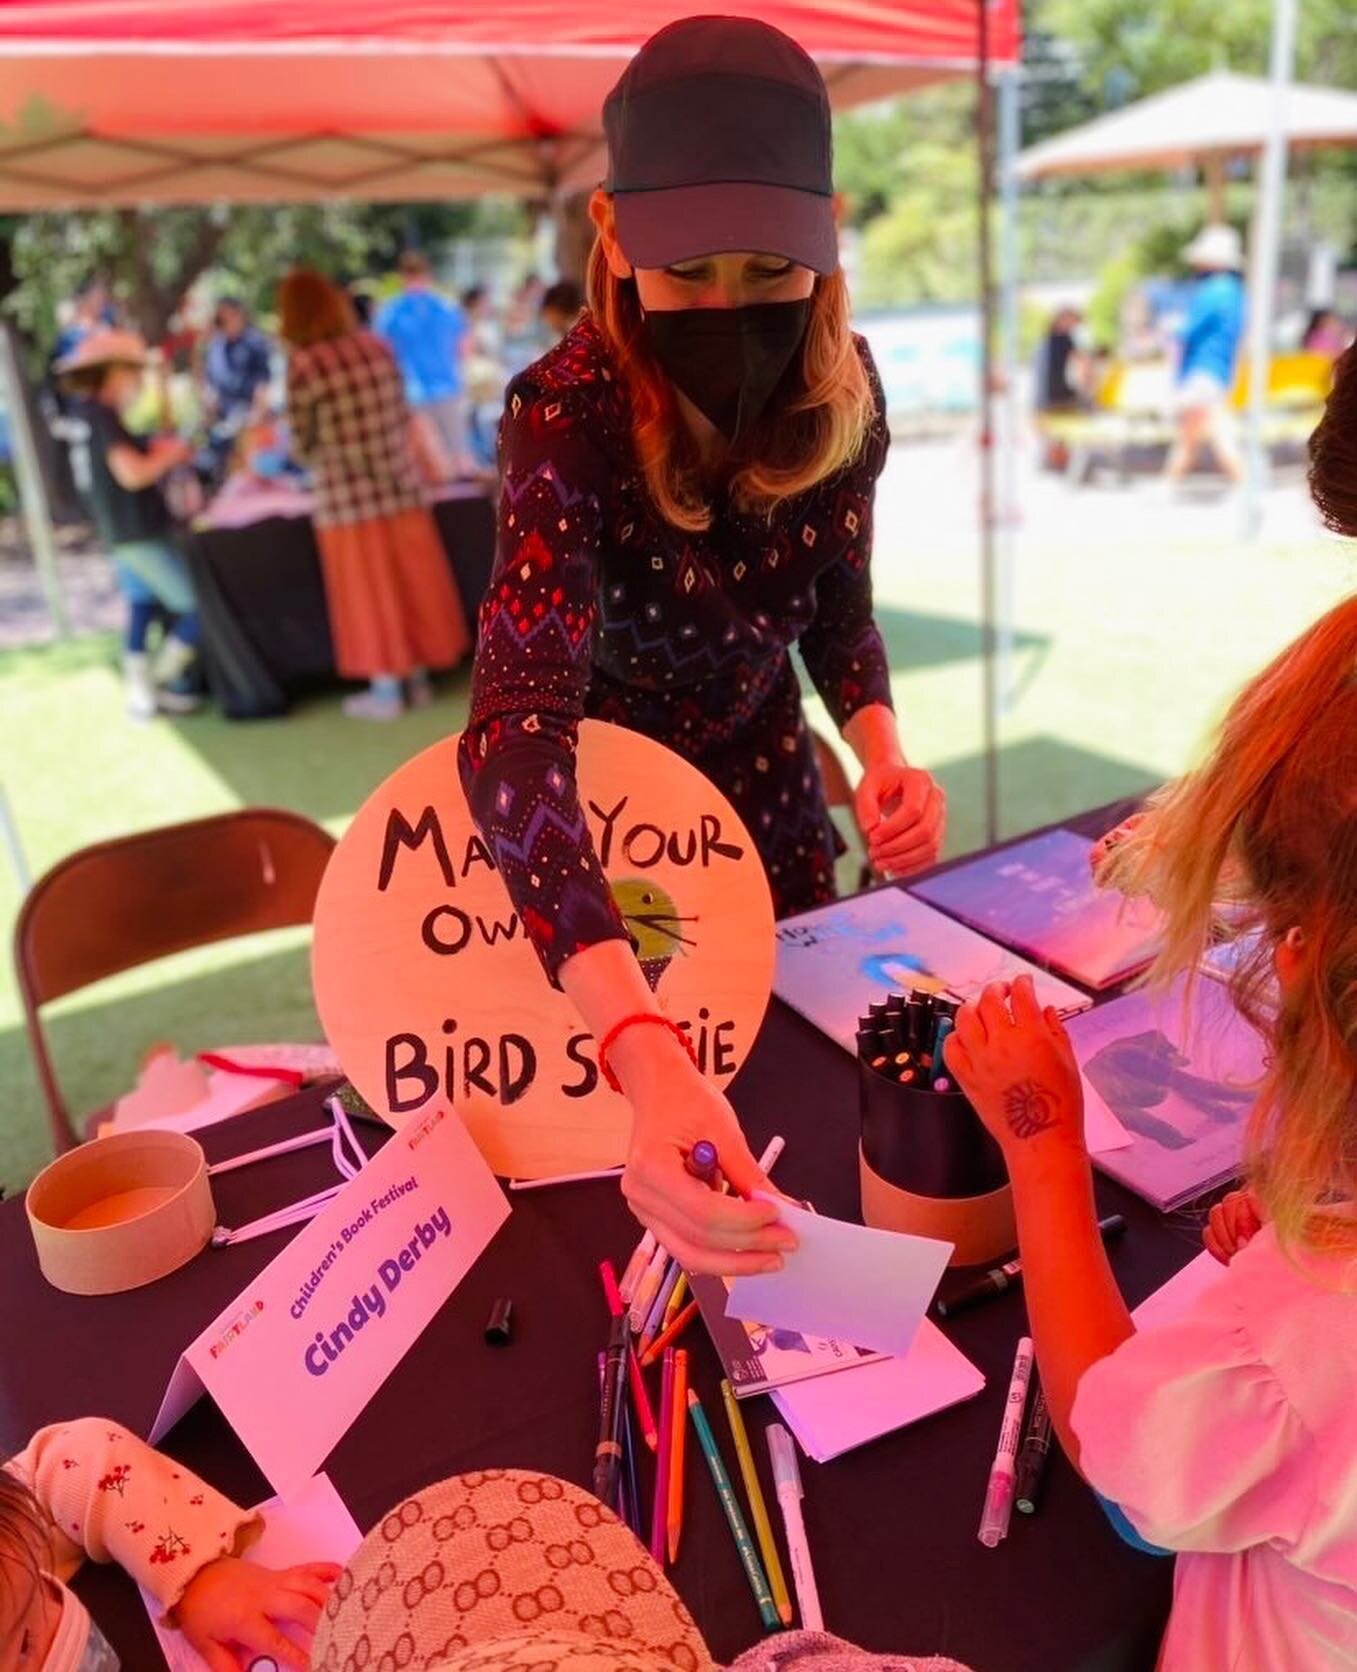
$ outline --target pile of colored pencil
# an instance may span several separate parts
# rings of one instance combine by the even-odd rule
[[[677,1342],[698,1313],[697,1302],[689,1299],[686,1276],[647,1232],[618,1283],[612,1262],[602,1262],[600,1274],[611,1318],[607,1352],[599,1355],[600,1419],[593,1480],[594,1490],[647,1545],[656,1561],[671,1567],[679,1558],[684,1518],[687,1432],[690,1421],[766,1630],[774,1631],[791,1624],[794,1611],[741,1411],[728,1381],[720,1384],[728,1428],[748,1507],[747,1521],[702,1402],[689,1383],[689,1353]],[[646,1516],[641,1496],[646,1471],[639,1467],[637,1435],[654,1458],[650,1512]],[[644,1371],[660,1365],[658,1419]]]

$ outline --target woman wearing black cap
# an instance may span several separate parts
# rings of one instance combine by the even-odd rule
[[[598,1040],[615,1034],[608,1060],[636,1113],[625,1189],[634,1211],[691,1270],[771,1270],[792,1241],[769,1206],[717,1195],[684,1173],[683,1156],[699,1135],[716,1140],[730,1182],[742,1193],[763,1183],[730,1107],[664,1027],[628,1024],[658,1013],[587,834],[572,775],[576,723],[587,714],[639,730],[689,758],[733,801],[761,850],[779,915],[832,899],[836,847],[789,652],[792,642],[864,770],[856,807],[876,869],[903,876],[937,859],[946,815],[941,789],[904,759],[892,710],[886,654],[872,616],[869,568],[873,495],[889,441],[880,386],[866,346],[853,336],[836,247],[828,95],[813,61],[786,35],[753,20],[704,17],[672,24],[642,47],[605,104],[610,179],[591,204],[598,235],[589,270],[589,311],[566,339],[511,383],[501,435],[502,489],[498,568],[482,609],[471,718],[461,746],[461,773],[470,804],[549,975],[571,995]]]

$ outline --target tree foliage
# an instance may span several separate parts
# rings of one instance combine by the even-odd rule
[[[149,339],[158,340],[192,285],[211,271],[218,290],[239,293],[257,312],[270,312],[279,278],[294,264],[307,263],[343,280],[388,269],[406,243],[431,248],[467,232],[517,230],[523,211],[503,203],[373,205],[338,203],[57,213],[10,218],[6,227],[14,285],[4,303],[7,312],[40,352],[55,340],[58,305],[96,274],[110,280],[131,322]]]

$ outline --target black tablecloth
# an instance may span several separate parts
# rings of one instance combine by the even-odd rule
[[[989,1378],[982,1396],[824,1466],[805,1465],[806,1517],[828,1626],[871,1649],[950,1654],[984,1672],[1151,1668],[1169,1600],[1170,1563],[1127,1548],[1063,1458],[1054,1457],[1040,1515],[1021,1519],[998,1550],[983,1550],[975,1535],[1016,1340],[1026,1326],[1021,1296],[1011,1294],[947,1323],[947,1332]],[[407,1493],[442,1476],[475,1467],[523,1465],[588,1483],[597,1416],[596,1354],[606,1330],[596,1270],[600,1258],[625,1261],[638,1231],[611,1181],[515,1194],[511,1219],[328,1460],[326,1468],[363,1529]],[[41,1280],[20,1201],[0,1205],[0,1445],[13,1449],[49,1421],[97,1412],[147,1432],[179,1352],[282,1246],[286,1233],[203,1255],[189,1267],[134,1294],[85,1300],[54,1293]],[[777,1131],[788,1139],[778,1183],[835,1216],[857,1217],[855,1066],[847,1054],[777,1002],[732,1094],[756,1152]],[[726,1660],[758,1638],[758,1615],[705,1474],[692,1470],[677,1582],[719,1660]],[[1134,1305],[1199,1250],[1199,1226],[1184,1214],[1166,1221],[1123,1189],[1099,1179],[1101,1210],[1123,1212],[1130,1228],[1111,1255],[1126,1297]],[[173,1433],[166,1449],[244,1503],[268,1496],[267,1485],[213,1406],[204,1400]],[[240,1223],[315,1188],[329,1164],[322,1151],[303,1152],[215,1181],[221,1222]],[[156,1665],[150,1634],[133,1588],[119,1572],[86,1566],[77,1584],[130,1669]],[[318,1124],[322,1091],[310,1090],[202,1135],[209,1157],[218,1158]],[[482,1327],[496,1296],[514,1298],[517,1336],[508,1351],[485,1347]],[[713,1409],[720,1366],[708,1342],[692,1334],[694,1385]],[[760,1459],[769,1401],[745,1407]]]
[[[318,551],[311,519],[304,517],[271,517],[242,527],[200,530],[185,542],[203,627],[205,668],[212,695],[226,716],[237,719],[265,718],[285,713],[291,695],[337,678]],[[438,500],[432,508],[468,619],[472,626],[491,572],[495,539],[494,504],[488,494]]]

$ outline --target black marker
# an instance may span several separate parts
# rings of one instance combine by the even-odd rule
[[[1002,1265],[989,1270],[980,1278],[949,1300],[936,1300],[933,1307],[939,1317],[949,1317],[1015,1287],[1021,1286],[1023,1268],[1021,1259],[1016,1257]],[[1120,1214],[1114,1214],[1100,1221],[1098,1228],[1104,1243],[1111,1241],[1126,1230],[1126,1222]]]
[[[1051,1443],[1052,1423],[1043,1388],[1038,1384],[1035,1388],[1016,1463],[1014,1505],[1019,1512],[1029,1515],[1036,1513]]]

